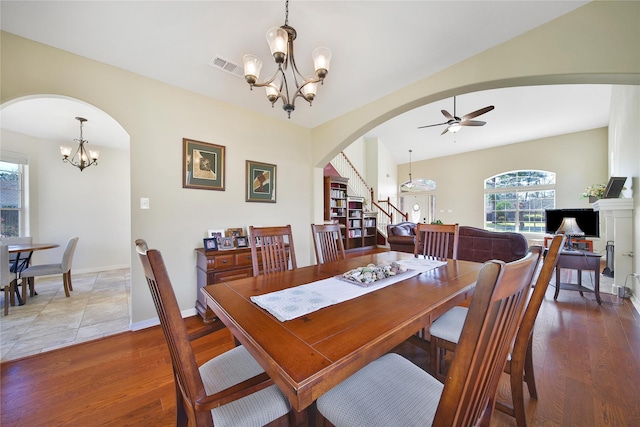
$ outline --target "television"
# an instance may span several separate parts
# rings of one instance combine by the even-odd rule
[[[576,221],[581,230],[585,233],[585,237],[599,237],[600,233],[599,212],[589,208],[578,208],[574,209],[549,209],[545,210],[545,231],[549,234],[555,234],[562,223],[563,218],[568,217],[576,218]]]

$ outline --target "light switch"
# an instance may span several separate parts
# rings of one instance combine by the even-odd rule
[[[140,198],[140,209],[150,209],[150,203],[149,198]]]

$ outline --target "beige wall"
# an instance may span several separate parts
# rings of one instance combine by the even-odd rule
[[[130,259],[132,270],[132,323],[140,323],[157,317],[133,245],[134,238],[145,238],[151,246],[162,250],[182,310],[193,310],[196,298],[195,248],[200,247],[208,229],[220,228],[291,224],[296,241],[298,264],[304,266],[311,262],[310,228],[313,195],[311,191],[313,174],[310,159],[309,130],[269,118],[199,95],[2,32],[2,103],[24,96],[42,94],[57,94],[75,98],[101,109],[115,119],[130,136],[130,217],[102,218],[98,221],[113,221],[126,227],[130,222],[131,232],[126,241],[119,244],[118,251]],[[226,191],[182,189],[182,141],[184,137],[226,146]],[[245,203],[245,160],[261,161],[277,165],[277,203]],[[149,197],[151,210],[139,210],[139,197]],[[53,236],[43,234],[32,237],[49,241]],[[81,220],[90,225],[97,218],[87,217]],[[99,169],[108,168],[106,157],[102,161]],[[69,228],[65,235],[73,232],[73,224],[60,226]],[[50,155],[58,162],[59,154],[52,151]],[[42,72],[42,63],[47,64],[47,73]],[[56,204],[62,214],[66,207]]]
[[[608,179],[606,160],[607,154],[607,128],[602,128],[589,131],[574,133],[456,155],[437,158],[413,163],[412,168],[413,177],[431,179],[437,182],[436,198],[436,218],[446,223],[456,223],[483,228],[484,206],[483,186],[485,179],[506,172],[525,169],[532,170],[543,170],[556,173],[556,207],[561,208],[577,208],[590,207],[588,200],[579,198],[585,187],[594,183],[606,183]],[[398,176],[408,176],[409,164],[403,164],[398,167]],[[596,239],[595,245],[599,248],[601,239]],[[535,235],[528,238],[540,238]]]

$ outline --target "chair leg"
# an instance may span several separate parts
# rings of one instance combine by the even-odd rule
[[[532,353],[532,338],[531,336],[528,343],[524,367],[524,379],[527,385],[531,399],[538,399],[534,373],[534,369]]]
[[[35,288],[35,277],[31,277],[27,278],[28,282],[29,290],[30,297],[34,297],[32,296],[36,295]]]
[[[4,315],[6,316],[8,315],[9,305],[10,292],[11,284],[4,286]]]
[[[437,345],[437,338],[431,335],[430,348],[430,370],[432,375],[436,377],[439,373],[439,364],[440,366],[439,360],[440,350]]]
[[[71,273],[70,269],[67,273],[68,278],[68,282],[69,290],[72,291],[73,291],[73,289],[71,277]]]
[[[63,281],[64,289],[66,297],[70,297],[69,286],[68,280],[67,273],[63,273]]]
[[[28,279],[26,278],[22,278],[21,281],[22,293],[23,303],[26,303],[27,295],[27,283]],[[17,278],[16,280],[16,287],[17,285]],[[34,295],[29,295],[32,296]]]

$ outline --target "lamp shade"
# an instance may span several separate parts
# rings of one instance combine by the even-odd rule
[[[585,233],[581,230],[577,223],[576,219],[572,217],[564,217],[561,224],[557,231],[558,234],[564,234],[568,236],[584,236]]]
[[[282,63],[288,52],[287,53],[288,34],[286,30],[280,27],[274,27],[267,31],[266,37],[270,50],[275,59],[277,63]]]

